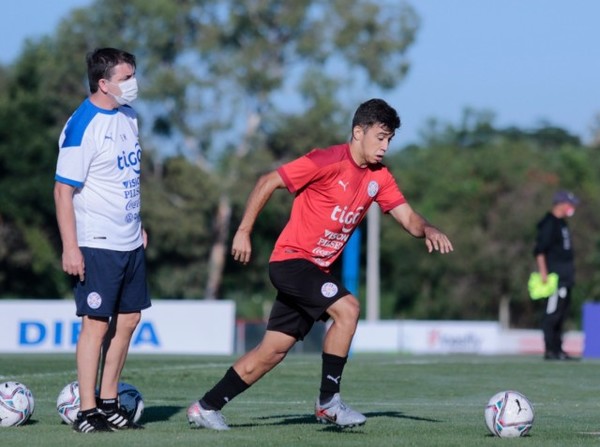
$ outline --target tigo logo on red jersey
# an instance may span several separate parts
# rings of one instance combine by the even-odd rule
[[[342,208],[338,205],[336,205],[331,214],[331,219],[342,224],[342,232],[347,233],[351,232],[356,225],[360,220],[361,214],[364,209],[363,205],[359,207],[354,211],[348,211],[347,205]]]

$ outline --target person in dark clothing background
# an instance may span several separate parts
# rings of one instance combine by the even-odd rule
[[[547,281],[548,274],[555,273],[559,276],[558,286],[554,293],[545,300],[546,307],[542,319],[542,327],[544,336],[545,350],[544,358],[548,360],[567,360],[571,358],[562,348],[562,338],[563,324],[569,309],[571,298],[571,293],[575,283],[575,276],[574,253],[571,235],[565,218],[572,217],[580,201],[572,192],[561,190],[554,194],[552,209],[537,223],[537,235],[534,253],[539,273],[543,283]]]

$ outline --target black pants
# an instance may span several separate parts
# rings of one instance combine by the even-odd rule
[[[562,340],[563,324],[569,310],[571,297],[571,289],[566,287],[559,287],[557,291],[546,300],[546,308],[542,320],[542,328],[544,335],[545,348],[547,354],[558,354],[562,352]]]

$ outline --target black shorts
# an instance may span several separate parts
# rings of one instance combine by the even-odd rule
[[[337,300],[350,293],[341,282],[309,261],[302,259],[273,262],[269,263],[269,273],[271,281],[278,293],[269,318],[267,329],[284,333],[292,336],[301,341],[317,320],[326,321],[329,317],[326,311]]]
[[[145,254],[144,248],[141,246],[134,250],[124,252],[97,248],[81,247],[85,265],[85,277],[83,282],[77,280],[74,292],[77,308],[76,315],[81,316],[110,317],[117,313],[128,313],[140,311],[150,307],[151,303],[147,287],[146,277]]]

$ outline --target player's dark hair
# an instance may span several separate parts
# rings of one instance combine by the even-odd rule
[[[355,113],[352,122],[352,130],[356,125],[365,128],[365,129],[377,124],[381,124],[387,130],[391,132],[400,127],[401,123],[399,116],[395,109],[382,99],[374,98],[360,104]]]
[[[114,67],[122,63],[130,64],[135,70],[136,66],[135,56],[125,51],[113,48],[99,48],[87,54],[86,60],[87,64],[88,80],[91,93],[95,93],[98,89],[98,83],[100,79],[110,79],[113,73]]]

